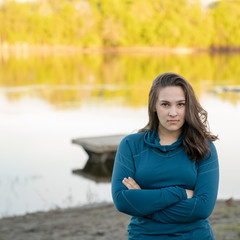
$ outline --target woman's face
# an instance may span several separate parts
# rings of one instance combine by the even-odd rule
[[[186,101],[184,92],[182,88],[178,86],[168,86],[170,87],[165,87],[160,89],[158,94],[158,98],[156,104],[156,110],[155,108],[159,121],[159,125],[158,129],[159,133],[163,134],[176,133],[181,133],[181,129],[185,121],[185,107]]]

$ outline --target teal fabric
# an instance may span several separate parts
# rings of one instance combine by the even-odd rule
[[[112,195],[114,203],[117,209],[122,212],[132,216],[131,220],[128,227],[129,235],[129,240],[136,240],[147,239],[151,240],[174,239],[214,239],[214,237],[208,219],[214,208],[217,196],[219,177],[218,159],[216,150],[214,144],[210,142],[211,152],[205,159],[195,162],[190,161],[189,157],[185,152],[182,143],[182,134],[176,142],[168,146],[161,146],[159,143],[159,137],[157,132],[148,131],[144,133],[138,133],[129,135],[124,138],[119,145],[116,156],[113,170],[112,181]],[[141,190],[135,189],[129,190],[123,185],[122,181],[124,177],[132,177],[141,186]],[[192,199],[187,199],[185,188],[194,190],[194,195]]]

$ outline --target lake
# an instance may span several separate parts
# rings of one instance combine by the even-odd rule
[[[82,175],[73,174],[72,170],[84,168],[88,160],[88,156],[81,147],[71,143],[73,138],[118,134],[126,134],[135,132],[147,123],[147,99],[152,80],[160,73],[168,71],[179,73],[189,80],[194,88],[201,103],[208,112],[211,132],[219,135],[220,140],[216,142],[220,165],[220,185],[218,199],[225,199],[231,197],[240,199],[240,191],[236,183],[240,183],[240,151],[238,140],[240,133],[239,121],[240,117],[240,56],[236,54],[218,54],[212,55],[205,53],[190,55],[150,54],[137,54],[96,54],[53,56],[14,56],[1,59],[0,66],[0,207],[0,217],[18,215],[33,212],[59,208],[79,206],[90,203],[95,203],[104,201],[111,202],[111,187],[109,182],[88,178]]]

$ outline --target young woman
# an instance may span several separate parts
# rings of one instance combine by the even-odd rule
[[[149,102],[148,106],[149,120],[148,124],[137,133],[126,136],[121,142],[118,148],[115,160],[112,178],[112,194],[115,206],[120,211],[132,216],[128,229],[128,240],[160,240],[165,239],[188,240],[210,240],[215,239],[208,219],[214,208],[218,191],[219,173],[217,152],[212,142],[218,138],[209,132],[207,124],[207,113],[198,102],[191,86],[182,76],[174,73],[165,73],[158,76],[153,82],[149,95]]]

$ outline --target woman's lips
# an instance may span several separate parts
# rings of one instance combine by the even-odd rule
[[[168,123],[172,124],[176,124],[180,121],[178,120],[168,120]]]

